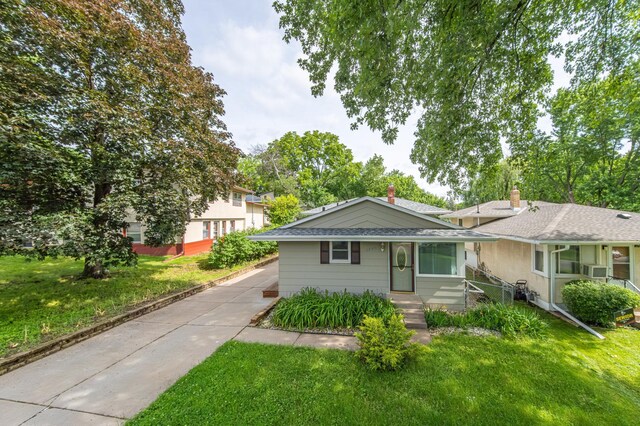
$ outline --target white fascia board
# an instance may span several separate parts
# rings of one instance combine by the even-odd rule
[[[354,200],[346,202],[340,205],[316,214],[300,219],[299,220],[280,227],[283,229],[288,229],[307,222],[341,210],[347,207],[359,204],[366,201],[370,201],[377,204],[417,217],[430,222],[440,224],[450,229],[466,229],[446,221],[441,220],[403,207],[398,206],[376,198],[366,196]]]
[[[330,236],[278,236],[274,237],[266,236],[254,235],[247,238],[254,241],[296,241],[300,242],[309,241],[360,241],[383,242],[410,242],[414,241],[425,242],[440,242],[445,243],[454,242],[476,242],[480,241],[487,242],[494,242],[499,239],[491,237],[461,237],[457,238],[453,237],[448,238],[444,237],[418,237],[414,236],[410,237],[392,236],[372,236],[352,235]]]

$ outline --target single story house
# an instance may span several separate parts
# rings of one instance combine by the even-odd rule
[[[509,200],[489,202],[457,211],[443,216],[470,229],[499,239],[497,243],[487,244],[481,242],[466,246],[469,266],[479,267],[508,282],[514,283],[518,280],[526,280],[528,288],[536,293],[535,303],[546,310],[558,310],[563,308],[562,289],[568,281],[576,279],[590,279],[608,281],[636,290],[640,281],[640,214],[610,209],[568,203],[528,202],[520,200],[520,192],[514,187]]]
[[[169,244],[158,247],[145,246],[145,226],[135,220],[135,213],[131,213],[127,219],[128,227],[125,231],[126,235],[132,238],[134,251],[140,254],[164,256],[181,254],[192,255],[208,252],[215,239],[229,232],[251,228],[262,228],[267,222],[265,214],[265,205],[260,198],[253,196],[252,191],[236,186],[230,192],[227,197],[215,201],[209,204],[208,209],[201,215],[193,218],[187,225],[184,235],[173,244]]]
[[[495,237],[488,236],[433,217],[422,212],[432,206],[413,204],[414,209],[397,205],[392,186],[386,199],[363,197],[325,209],[290,224],[250,237],[254,240],[278,241],[279,247],[279,294],[286,297],[308,287],[335,292],[345,291],[359,293],[369,290],[379,294],[400,293],[416,294],[429,306],[461,310],[465,308],[465,271],[464,242],[496,241]]]

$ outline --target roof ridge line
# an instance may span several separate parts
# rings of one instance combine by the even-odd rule
[[[543,230],[541,234],[542,237],[547,237],[549,233],[553,230],[566,215],[571,208],[571,204],[568,203],[563,205],[560,211],[553,220],[549,222],[549,223]]]

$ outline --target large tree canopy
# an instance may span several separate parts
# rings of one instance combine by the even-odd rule
[[[502,156],[500,140],[515,143],[533,136],[540,110],[553,79],[549,61],[550,55],[566,55],[566,68],[573,73],[575,81],[584,81],[625,69],[640,53],[640,6],[638,0],[497,0],[483,1],[415,0],[337,1],[276,0],[273,7],[281,15],[280,22],[286,41],[299,40],[305,57],[298,62],[310,75],[315,96],[322,94],[331,71],[335,69],[335,88],[355,126],[363,124],[382,132],[383,140],[390,143],[396,139],[398,126],[405,123],[410,114],[417,111],[420,115],[412,158],[426,178],[458,187],[483,166],[497,163]],[[573,41],[563,44],[558,42],[562,34]]]
[[[308,131],[301,135],[294,132],[289,132],[279,139],[273,141],[267,145],[255,147],[254,153],[241,159],[239,163],[239,171],[250,181],[251,187],[260,192],[273,192],[278,195],[293,194],[307,207],[314,207],[339,201],[364,196],[386,196],[388,184],[394,184],[396,188],[396,196],[439,206],[447,205],[445,200],[423,190],[411,175],[407,175],[398,170],[386,171],[383,156],[375,155],[364,164],[354,161],[352,151],[339,141],[338,135],[316,131]]]
[[[220,98],[225,92],[214,83],[212,75],[191,65],[190,50],[180,24],[183,7],[179,0],[6,0],[0,7],[0,254],[21,252],[25,241],[34,244],[30,252],[42,255],[61,253],[85,258],[85,274],[100,277],[110,265],[136,262],[130,241],[122,235],[127,213],[135,210],[138,220],[147,226],[147,242],[154,245],[168,242],[183,234],[190,215],[202,212],[208,202],[227,192],[235,180],[234,173],[238,154],[220,117],[224,112]]]

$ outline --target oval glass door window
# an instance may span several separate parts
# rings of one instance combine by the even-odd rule
[[[397,265],[399,271],[403,271],[406,269],[407,263],[407,259],[408,259],[406,250],[404,246],[399,246],[396,252],[396,267]]]

